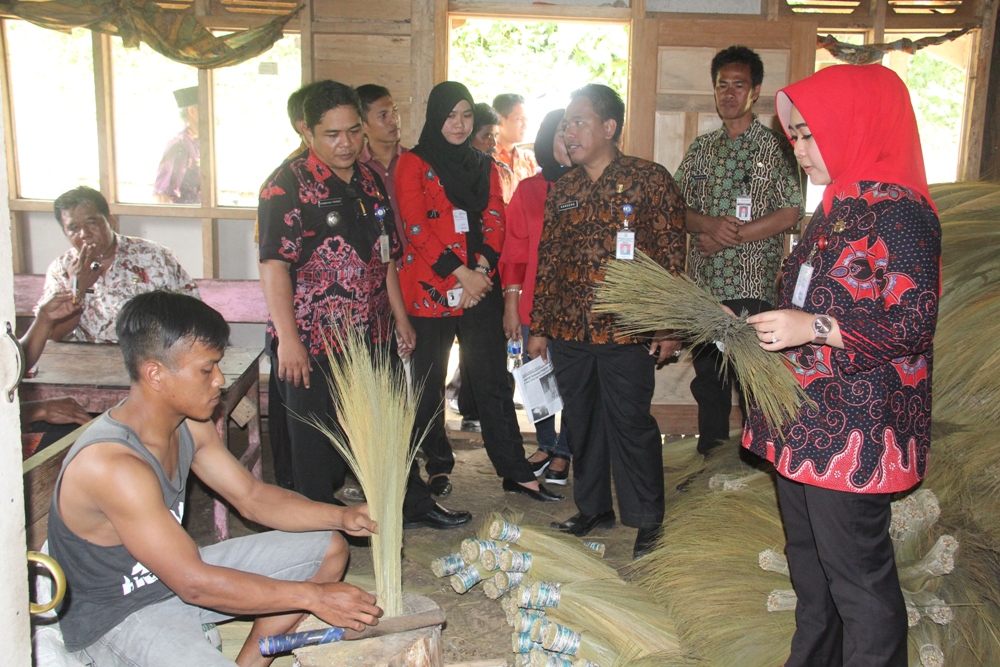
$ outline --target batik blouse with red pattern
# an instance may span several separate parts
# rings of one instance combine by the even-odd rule
[[[856,493],[891,493],[906,490],[924,478],[930,444],[933,343],[940,290],[940,223],[928,201],[911,189],[884,183],[862,182],[848,188],[845,197],[835,199],[827,216],[819,206],[799,245],[785,261],[778,308],[790,308],[800,268],[815,247],[810,262],[814,268],[803,311],[836,318],[845,349],[808,344],[785,352],[803,389],[818,407],[802,409],[797,423],[784,429],[783,439],[776,439],[767,427],[760,411],[752,406],[742,445],[773,462],[781,475],[809,485]],[[819,250],[821,236],[827,240],[825,249]]]
[[[456,230],[453,214],[454,208],[432,167],[412,152],[400,156],[396,171],[396,193],[404,230],[408,242],[399,270],[401,289],[408,315],[420,317],[462,316],[464,310],[448,307],[447,292],[456,287],[458,280],[451,272],[461,266],[470,264],[467,234]],[[473,253],[472,266],[481,255],[489,263],[494,289],[501,289],[496,269],[505,234],[505,211],[498,167],[494,164],[491,169],[489,198],[486,210],[482,211],[482,245]]]

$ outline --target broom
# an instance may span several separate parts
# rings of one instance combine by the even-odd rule
[[[322,432],[349,465],[365,493],[372,519],[378,523],[379,531],[370,538],[374,568],[376,596],[387,618],[403,614],[401,574],[402,530],[402,506],[410,468],[421,440],[412,437],[419,387],[410,396],[403,371],[392,367],[389,350],[383,347],[370,348],[359,330],[352,329],[338,338],[343,353],[337,359],[330,340],[325,340],[329,358],[338,360],[331,364],[331,374],[328,381],[342,432],[329,427],[325,421],[313,414],[303,419]]]
[[[723,311],[719,301],[684,275],[675,276],[640,251],[632,261],[618,260],[608,262],[603,283],[596,289],[594,313],[615,315],[621,334],[637,335],[663,329],[671,330],[673,335],[693,345],[718,341],[725,361],[724,370],[732,364],[737,379],[753,402],[760,408],[771,431],[778,437],[782,427],[793,422],[802,404],[810,402],[793,374],[784,355],[767,352],[760,347],[755,331],[742,314],[735,318]]]

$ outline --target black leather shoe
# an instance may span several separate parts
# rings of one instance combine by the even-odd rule
[[[646,526],[638,529],[633,551],[633,561],[641,558],[654,550],[659,539],[662,534],[662,526]]]
[[[538,461],[528,461],[533,473],[536,477],[542,474],[551,463],[552,457],[547,455],[546,458]]]
[[[616,516],[613,510],[594,515],[588,515],[580,513],[561,523],[555,522],[551,522],[551,527],[578,537],[586,535],[596,528],[609,528],[614,527]]]
[[[552,460],[557,459],[565,462],[565,466],[560,470],[554,470],[550,465],[544,475],[544,479],[547,483],[559,485],[566,485],[568,480],[570,468],[568,459],[560,456],[554,456],[549,458]]]
[[[432,494],[442,498],[448,496],[452,490],[452,485],[449,476],[446,474],[439,474],[429,477],[428,484]]]
[[[503,491],[510,493],[516,493],[525,495],[534,500],[540,502],[556,502],[564,500],[564,496],[550,492],[545,488],[543,484],[539,483],[539,490],[537,491],[528,488],[510,479],[503,479]]]
[[[456,511],[450,510],[436,503],[434,508],[425,514],[409,519],[404,520],[403,529],[426,527],[442,530],[458,528],[467,524],[471,521],[472,516],[470,512],[458,510]]]

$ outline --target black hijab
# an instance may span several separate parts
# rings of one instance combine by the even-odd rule
[[[430,165],[438,176],[449,200],[452,204],[470,214],[481,214],[488,206],[492,160],[487,156],[471,146],[471,135],[461,145],[452,145],[443,134],[443,127],[449,115],[461,100],[466,100],[470,106],[470,110],[474,110],[474,101],[468,89],[460,82],[446,81],[435,85],[429,96],[425,121],[418,143],[411,151]]]
[[[544,178],[550,183],[557,181],[560,177],[569,171],[572,167],[566,167],[559,163],[554,154],[554,146],[555,136],[565,114],[565,109],[560,109],[549,112],[541,123],[535,139],[534,150],[537,163],[541,167]]]

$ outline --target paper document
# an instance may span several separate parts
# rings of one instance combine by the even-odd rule
[[[513,370],[513,375],[525,409],[530,421],[534,424],[541,420],[554,415],[563,409],[563,402],[559,392],[552,364],[544,362],[540,356]]]

